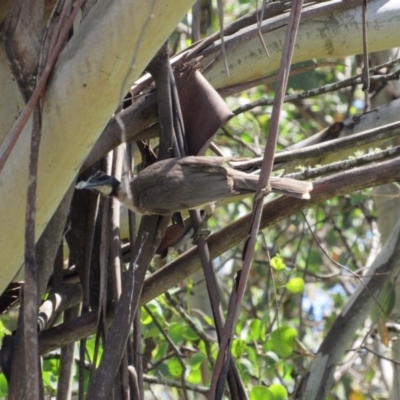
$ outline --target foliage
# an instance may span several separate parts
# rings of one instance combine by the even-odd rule
[[[333,320],[348,298],[350,291],[359,283],[349,271],[356,271],[366,265],[373,235],[371,231],[375,215],[369,191],[340,198],[333,198],[323,204],[309,208],[304,215],[294,215],[261,232],[257,243],[252,274],[236,331],[237,338],[232,342],[232,355],[236,359],[242,377],[252,399],[284,399],[292,392],[298,383],[302,371],[307,367]],[[214,349],[210,360],[205,349],[205,344],[190,328],[188,336],[184,320],[177,316],[164,300],[158,298],[157,317],[161,319],[165,330],[181,351],[186,370],[176,361],[176,356],[149,319],[145,331],[145,338],[151,337],[157,344],[151,363],[158,367],[149,369],[149,373],[178,379],[184,374],[188,382],[207,384],[207,375],[203,370],[210,372],[210,362],[215,361],[215,344],[211,340],[209,346]],[[282,119],[280,141],[282,148],[298,141],[320,129],[319,121],[323,120],[331,122],[345,117],[346,110],[358,111],[343,102],[349,96],[345,92],[336,92],[297,104],[285,104]],[[239,116],[229,122],[225,128],[230,135],[219,135],[216,142],[223,151],[253,157],[261,153],[266,141],[269,108],[261,108]],[[217,260],[216,265],[224,292],[230,291],[233,272],[240,268],[241,246],[231,249]],[[333,82],[342,76],[343,66],[339,65],[335,67],[323,68],[292,78],[289,84],[292,89],[305,80],[316,86]],[[238,204],[232,204],[223,209],[218,208],[208,225],[215,231],[250,210],[251,202],[246,200]],[[227,100],[233,108],[237,105],[256,100],[262,96],[273,96],[273,88],[261,86]],[[199,316],[191,307],[190,296],[179,298],[191,318],[203,333],[210,329],[209,321]],[[362,384],[351,379],[345,387],[340,382],[333,392],[342,393],[345,398],[355,393],[354,385]],[[365,380],[362,393],[358,388],[359,396],[367,396],[368,391]],[[310,118],[302,109],[311,108],[314,118]],[[317,243],[306,224],[305,218],[318,239]],[[338,268],[338,263],[344,265],[347,269]],[[180,290],[181,296],[188,293],[184,290]]]
[[[259,233],[251,272],[232,343],[231,352],[250,399],[284,400],[292,395],[336,317],[341,311],[360,280],[357,273],[370,263],[369,252],[374,246],[376,226],[376,213],[370,189],[339,198],[335,197],[276,223]],[[208,297],[203,277],[195,276],[153,300],[140,309],[141,337],[139,347],[143,363],[145,391],[164,392],[167,385],[172,399],[182,395],[192,399],[209,387],[218,352],[214,321],[208,306],[198,306],[199,298]],[[388,344],[385,316],[389,315],[395,303],[394,285],[388,284],[374,306],[370,316],[354,335],[354,358],[347,363],[329,398],[377,399],[387,395],[376,366],[377,360],[367,346],[375,340]],[[364,95],[359,88],[351,87],[284,104],[281,117],[278,151],[288,148],[331,124],[361,112],[364,107]],[[216,137],[215,143],[225,156],[238,155],[253,158],[262,156],[269,131],[271,106],[261,106],[244,113],[240,113],[223,126]],[[357,72],[358,59],[351,58],[344,60],[330,60],[329,64],[290,77],[287,93],[294,93],[333,83]],[[235,286],[234,276],[241,267],[244,243],[230,248],[214,261],[225,318],[230,294]],[[207,226],[214,233],[251,211],[252,198],[216,208]],[[84,375],[84,394],[88,388],[91,371],[99,365],[106,336],[104,325],[97,335],[89,337],[85,345]],[[276,84],[262,84],[225,99],[232,110],[262,98],[274,98]],[[42,368],[43,384],[47,395],[56,396],[60,370],[60,351],[55,351],[45,357]],[[255,8],[257,1],[231,0],[225,3],[225,23],[233,21]],[[177,258],[185,249],[177,249],[164,260],[153,259],[151,272]],[[176,52],[190,44],[188,37],[174,33],[170,40],[177,43]],[[7,387],[4,375],[0,375],[0,397],[6,397]],[[78,362],[73,364],[74,392],[78,390]],[[218,31],[218,19],[214,10],[209,31]],[[381,328],[377,339],[370,334],[376,321]],[[190,394],[183,394],[181,383],[192,384]],[[0,337],[7,331],[0,322]],[[74,357],[78,361],[80,352],[77,346]],[[301,65],[308,66],[320,61],[315,60]],[[131,334],[130,344],[136,340]]]

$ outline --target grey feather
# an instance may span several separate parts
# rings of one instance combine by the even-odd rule
[[[259,176],[235,170],[225,165],[232,158],[197,156],[191,156],[182,158],[174,158],[157,162],[137,174],[127,187],[115,179],[104,174],[96,174],[86,182],[77,184],[77,188],[88,188],[103,194],[109,194],[115,196],[128,208],[144,214],[157,214],[166,215],[183,210],[201,208],[216,201],[237,196],[257,192]],[[309,199],[312,188],[312,183],[299,181],[283,177],[271,177],[270,182],[271,190],[302,199]]]

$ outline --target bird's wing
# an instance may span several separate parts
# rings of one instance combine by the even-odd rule
[[[224,168],[223,164],[227,163],[231,158],[221,157],[194,156],[193,156],[184,157],[176,159],[176,164],[182,166],[182,168],[200,168],[203,170],[207,170],[207,169],[211,170],[215,169]]]
[[[136,176],[132,184],[132,189],[134,197],[139,209],[145,209],[149,212],[154,213],[165,214],[181,210],[198,208],[204,205],[228,196],[232,194],[232,179],[228,176],[225,168],[221,166],[225,158],[199,157],[187,157],[171,161],[157,163],[146,169]]]
[[[220,157],[214,156],[216,157],[204,156],[187,156],[189,157],[177,158],[175,159],[177,163],[194,167],[199,167],[203,168],[212,167],[222,167],[230,169],[232,168],[229,165],[230,162],[235,162],[239,161],[250,160],[248,158],[240,156],[228,157]]]

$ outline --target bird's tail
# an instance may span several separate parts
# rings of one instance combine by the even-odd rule
[[[283,177],[271,177],[270,180],[271,191],[297,198],[304,199],[310,199],[310,192],[313,188],[313,184],[311,182],[301,181],[295,179]],[[234,188],[240,192],[256,192],[258,185],[259,175],[239,174],[235,174],[234,181]]]
[[[313,188],[313,183],[305,181],[300,181],[295,179],[282,177],[270,177],[270,183],[272,191],[276,192],[293,197],[304,199],[310,199],[310,192]]]

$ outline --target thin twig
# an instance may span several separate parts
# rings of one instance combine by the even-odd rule
[[[224,32],[224,10],[223,1],[221,0],[217,0],[218,15],[219,21],[220,37],[221,43],[222,55],[224,59],[224,63],[225,71],[226,74],[229,78],[229,68],[227,58],[225,43]]]
[[[144,375],[144,381],[147,383],[152,384],[156,384],[165,386],[178,388],[182,388],[181,384],[175,381],[169,379],[163,378],[159,378],[149,375]],[[186,389],[192,391],[206,395],[208,392],[208,387],[201,386],[197,386],[186,382],[185,387]]]
[[[322,252],[333,264],[349,273],[350,274],[358,281],[360,285],[364,287],[365,291],[369,294],[376,304],[380,309],[383,315],[387,315],[384,309],[381,305],[376,297],[373,293],[363,281],[363,276],[361,276],[351,270],[338,262],[332,259],[327,252],[323,247],[316,236],[314,231],[312,230],[306,217],[303,211],[301,211],[301,212],[312,235],[315,241]]]
[[[182,368],[181,379],[181,386],[183,391],[183,395],[185,400],[188,400],[188,394],[186,388],[185,373],[186,375],[186,366],[182,359],[183,356],[178,348],[170,337],[166,333],[161,325],[157,319],[148,306],[144,306],[144,307],[146,311],[152,319],[157,328],[161,334],[173,349],[176,357],[178,361]]]
[[[313,89],[299,93],[287,95],[283,98],[285,103],[301,99],[304,99],[330,92],[336,91],[339,89],[364,83],[364,78],[361,76],[357,76],[326,85],[319,88]],[[235,116],[260,106],[266,106],[274,104],[274,98],[261,98],[253,102],[244,105],[233,110]],[[392,80],[399,80],[400,76],[400,69],[390,74],[370,76],[369,81],[374,83],[381,82],[386,82]]]
[[[274,161],[276,165],[274,168],[275,170],[288,168],[287,163],[302,165],[311,165],[317,159],[319,163],[329,155],[336,154],[343,156],[344,151],[356,148],[360,150],[373,145],[378,146],[380,142],[400,135],[400,121],[392,123],[337,139],[332,140],[318,144],[312,145],[306,147],[288,151],[283,151],[276,154]],[[248,161],[241,161],[237,162],[233,160],[230,163],[233,168],[242,170],[259,168],[263,158],[256,158]],[[391,149],[386,149],[382,151],[386,153],[382,157],[389,156]],[[396,152],[395,147],[391,151]]]
[[[367,29],[367,25],[366,21],[367,15],[367,1],[365,0],[362,6],[362,19],[363,41],[363,59],[364,63],[363,68],[363,85],[362,89],[364,93],[365,99],[365,103],[364,112],[368,111],[370,107],[369,91],[370,87],[369,64],[368,48]]]
[[[345,160],[339,161],[319,167],[312,168],[308,168],[301,172],[284,175],[295,179],[304,180],[328,175],[336,172],[349,170],[349,169],[375,162],[390,159],[400,155],[400,146],[396,146],[385,150],[374,152],[369,153],[365,155],[357,157],[356,156]]]
[[[127,274],[126,274],[121,296],[116,308],[114,319],[108,333],[109,335],[104,347],[103,356],[98,369],[89,387],[88,393],[88,397],[94,399],[102,399],[108,396],[111,391],[114,379],[119,367],[125,350],[128,337],[137,308],[146,272],[152,258],[166,230],[169,219],[168,217],[159,218],[156,216],[147,216],[142,218],[138,234],[131,253],[131,260]],[[134,68],[136,56],[141,45],[146,29],[143,29],[137,41],[133,54],[131,67]],[[155,0],[153,0],[149,9],[148,19],[152,18],[152,12],[155,4]],[[123,83],[121,90],[126,86]],[[125,80],[129,77],[126,74]],[[132,228],[132,218],[130,225]]]
[[[250,89],[256,86],[263,85],[267,85],[276,82],[277,78],[277,74],[269,74],[269,75],[254,79],[249,81],[241,82],[228,86],[222,88],[218,88],[217,91],[222,97],[230,96]],[[313,61],[312,64],[301,66],[293,67],[290,72],[290,76],[294,76],[300,74],[310,71],[313,71],[317,68],[329,67],[341,65],[342,63],[338,61],[335,62],[331,61],[317,61],[319,62]]]
[[[200,236],[197,241],[198,250],[202,265],[209,297],[216,328],[219,343],[223,333],[224,320],[220,304],[219,292],[209,248],[205,238]],[[228,381],[231,397],[239,399],[247,397],[245,387],[240,377],[240,375],[233,361],[227,366],[228,370]],[[189,213],[195,232],[198,232],[202,227],[202,222],[199,210],[191,210]]]
[[[233,332],[239,313],[240,307],[244,294],[251,265],[257,235],[261,219],[263,200],[263,196],[269,183],[269,178],[272,170],[274,155],[278,134],[280,112],[282,107],[284,94],[286,89],[294,46],[300,20],[303,1],[299,0],[292,3],[284,49],[280,69],[278,75],[279,86],[277,90],[271,117],[269,134],[266,147],[252,215],[252,222],[250,230],[250,235],[246,243],[244,255],[243,268],[242,272],[238,281],[238,285],[231,291],[236,293],[234,312],[232,314],[228,314],[224,329],[224,333],[221,339],[220,347],[212,380],[208,400],[215,399],[217,394],[217,388],[219,377],[223,370],[223,366],[229,356]]]
[[[62,400],[71,398],[72,392],[72,376],[74,365],[75,343],[70,344],[61,348],[60,361],[59,377],[57,387],[57,400]],[[64,321],[75,317],[79,315],[80,303],[72,308],[65,311],[64,314]]]
[[[4,140],[0,148],[0,174],[3,169],[7,160],[20,136],[25,125],[34,109],[35,106],[44,92],[49,78],[52,71],[67,37],[76,15],[80,8],[84,0],[77,0],[75,6],[70,15],[59,36],[57,41],[48,58],[42,74],[39,79],[34,91],[28,102]]]
[[[354,350],[348,350],[350,351],[354,351],[358,353],[359,353],[363,350],[369,352],[379,358],[390,362],[397,366],[400,366],[400,361],[397,361],[391,358],[389,358],[373,350],[367,346],[363,346],[358,349]]]
[[[41,134],[41,130],[40,111],[39,107],[35,107],[33,114],[33,122],[29,168],[29,176],[27,197],[25,227],[25,255],[24,259],[25,271],[25,279],[23,295],[23,307],[25,358],[27,393],[34,399],[39,399],[39,379],[38,358],[37,303],[37,288],[36,273],[35,250],[35,235],[36,201],[37,175],[38,164],[39,148]]]
[[[83,279],[82,285],[83,289],[83,297],[81,315],[85,315],[89,311],[90,305],[90,278],[92,254],[95,232],[97,216],[98,215],[100,199],[99,195],[95,195],[94,193],[89,193],[89,208],[85,236],[84,258],[82,275]],[[78,382],[79,380],[78,399],[80,400],[84,400],[85,364],[86,344],[87,340],[84,338],[80,341],[79,350],[79,375]]]
[[[41,112],[40,105],[36,103],[44,97],[47,79],[55,63],[49,65],[50,59],[56,60],[61,49],[65,42],[66,35],[59,34],[65,19],[60,18],[57,25],[52,17],[44,34],[38,69],[39,82],[34,90],[28,103],[34,98],[36,99],[32,105],[27,117],[33,112],[28,182],[25,224],[25,253],[24,257],[25,275],[23,306],[24,333],[26,380],[27,393],[31,399],[39,399],[39,380],[38,337],[37,318],[38,314],[37,305],[38,288],[36,268],[36,257],[35,250],[36,200],[37,180],[39,157],[39,149],[41,138]],[[13,147],[11,147],[5,153],[5,157],[0,157],[0,173]],[[61,17],[66,18],[69,2],[65,2]],[[51,48],[51,40],[55,34],[57,39],[56,44]],[[9,134],[4,142],[4,144],[8,143]],[[20,135],[16,134],[14,144]],[[38,88],[42,81],[42,87]],[[0,150],[2,154],[3,145]],[[28,105],[24,110],[29,109]]]
[[[128,347],[128,355],[130,350],[132,353],[132,359],[128,368],[130,372],[133,367],[135,373],[135,380],[133,383],[133,390],[137,391],[139,395],[135,397],[139,400],[144,400],[143,370],[143,361],[141,351],[141,343],[142,339],[141,332],[141,310],[142,309],[138,308],[135,315],[133,323],[133,329],[132,340],[129,336],[128,341],[128,346],[130,345],[130,348]]]
[[[201,329],[197,326],[193,319],[188,315],[181,305],[167,292],[165,294],[166,299],[176,313],[178,313],[180,316],[205,344],[205,348],[210,365],[213,367],[214,361],[212,355],[211,346],[214,341]]]
[[[262,2],[261,12],[260,19],[258,13],[256,14],[257,18],[258,35],[260,39],[260,41],[265,51],[267,56],[270,57],[270,54],[264,40],[264,38],[261,31],[261,24],[264,18],[264,15],[266,7],[266,3],[267,2],[263,1]],[[258,6],[256,2],[256,6],[258,9]]]

